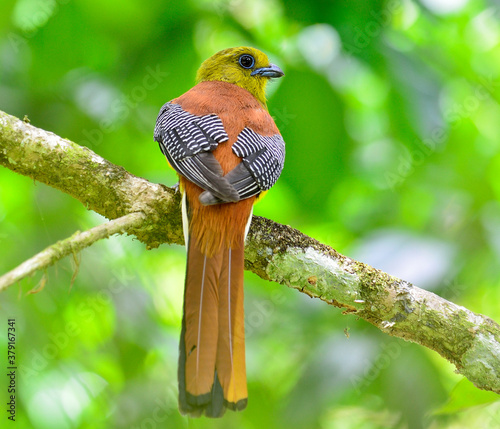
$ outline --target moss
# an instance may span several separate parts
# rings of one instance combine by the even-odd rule
[[[247,242],[245,266],[263,278],[281,283],[323,300],[329,304],[357,314],[386,333],[419,343],[436,351],[454,364],[479,387],[499,392],[500,328],[496,323],[394,277],[345,256],[290,227],[259,217],[254,217]],[[115,166],[87,149],[48,133],[0,112],[0,163],[12,170],[62,190],[78,199],[87,207],[111,219],[133,212],[145,213],[145,219],[140,227],[127,233],[135,235],[150,248],[158,247],[162,243],[183,243],[180,196],[171,189],[134,177],[121,167]],[[57,243],[52,249],[58,253],[63,249]]]

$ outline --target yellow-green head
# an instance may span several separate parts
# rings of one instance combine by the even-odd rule
[[[197,73],[197,82],[206,81],[222,81],[235,84],[247,90],[266,108],[265,90],[267,82],[270,78],[276,78],[284,75],[283,71],[277,66],[270,63],[268,57],[262,52],[254,48],[248,47],[237,47],[224,50],[217,53],[203,62]]]

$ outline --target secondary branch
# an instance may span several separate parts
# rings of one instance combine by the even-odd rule
[[[112,220],[107,223],[99,225],[83,232],[77,232],[70,237],[53,244],[7,273],[0,277],[0,292],[8,287],[33,274],[37,271],[45,269],[64,257],[72,253],[76,253],[87,247],[91,246],[95,242],[101,239],[107,238],[115,234],[122,234],[144,223],[145,217],[143,213],[131,213],[122,217]]]

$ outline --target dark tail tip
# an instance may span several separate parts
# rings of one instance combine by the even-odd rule
[[[184,383],[179,378],[179,409],[181,414],[196,418],[202,416],[204,413],[207,417],[214,418],[219,418],[224,415],[226,408],[226,402],[224,399],[223,390],[217,375],[217,371],[215,371],[214,382],[211,392],[201,395],[195,396],[186,391]]]
[[[225,400],[223,390],[217,375],[217,370],[214,376],[214,383],[211,392],[197,396],[192,395],[185,390],[183,383],[179,382],[179,409],[182,415],[186,415],[193,418],[197,418],[205,414],[206,417],[213,418],[221,418],[225,413],[226,409],[229,409],[233,411],[240,411],[246,408],[247,404],[247,398],[240,400],[236,403],[229,402]]]

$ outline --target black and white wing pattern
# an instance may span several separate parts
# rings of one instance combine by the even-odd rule
[[[160,148],[172,167],[181,175],[209,192],[217,198],[219,202],[239,201],[240,197],[237,191],[223,175],[222,168],[212,153],[218,144],[228,140],[228,136],[219,117],[214,114],[199,116],[188,113],[179,105],[169,102],[162,106],[156,122],[154,133],[154,138],[159,144]]]
[[[280,175],[284,165],[285,153],[285,143],[281,135],[277,134],[272,136],[263,136],[255,132],[249,128],[245,128],[238,136],[237,140],[232,147],[233,152],[238,156],[243,158],[243,163],[249,171],[255,180],[260,192],[270,189],[276,182]]]
[[[279,177],[284,166],[285,150],[285,142],[280,134],[276,134],[272,136],[263,136],[248,128],[244,128],[238,136],[237,141],[233,144],[232,149],[237,156],[242,158],[242,162],[225,176],[229,183],[235,188],[241,200],[258,194],[269,189],[275,184]],[[221,200],[209,192],[203,192],[200,197],[200,201],[204,204],[216,204],[221,202]]]

